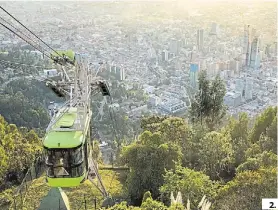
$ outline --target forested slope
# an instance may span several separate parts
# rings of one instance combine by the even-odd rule
[[[140,136],[139,140],[130,145],[123,148],[122,153],[122,161],[130,167],[132,171],[128,174],[126,184],[132,203],[139,206],[146,191],[150,191],[155,199],[163,200],[165,204],[169,204],[171,192],[178,193],[176,192],[181,191],[184,201],[190,199],[192,209],[195,209],[205,194],[212,203],[212,209],[233,209],[256,210],[261,208],[261,198],[277,198],[277,193],[276,189],[277,183],[277,107],[270,107],[255,119],[254,126],[250,128],[250,120],[245,113],[240,114],[239,119],[230,119],[228,125],[212,131],[204,125],[190,124],[183,119],[170,117],[168,118],[153,117],[142,120],[142,127],[144,131]],[[161,204],[157,203],[153,208],[158,209]],[[144,203],[140,206],[144,209]]]

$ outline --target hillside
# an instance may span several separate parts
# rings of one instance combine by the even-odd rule
[[[86,202],[87,209],[94,209],[94,199],[96,199],[97,208],[101,207],[103,201],[103,197],[97,188],[91,183],[87,180],[82,184],[78,187],[73,188],[69,189],[62,189],[68,197],[71,209],[77,209],[84,208]],[[23,209],[29,209],[38,208],[42,199],[46,196],[51,188],[46,184],[45,180],[45,176],[43,176],[38,179],[33,180],[33,181],[29,188],[24,200],[24,204]],[[112,171],[100,171],[101,176],[104,184],[109,193],[114,197],[123,197],[123,184],[119,180],[119,173]]]

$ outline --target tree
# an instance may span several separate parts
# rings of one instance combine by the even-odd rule
[[[139,140],[130,145],[123,148],[122,155],[123,162],[130,168],[130,173],[128,174],[127,185],[130,197],[132,201],[136,204],[140,204],[144,193],[149,190],[156,199],[159,195],[159,188],[163,183],[163,174],[166,172],[163,170],[174,168],[175,162],[179,162],[181,158],[181,153],[180,149],[176,144],[172,143],[164,143],[161,137],[161,132],[151,133],[150,131],[146,131],[140,135]]]
[[[262,151],[269,151],[274,153],[277,154],[277,139],[272,138],[267,135],[263,134],[260,137],[259,142],[258,140],[258,145],[259,145]]]
[[[92,155],[93,159],[97,161],[98,162],[102,162],[101,156],[101,152],[99,146],[99,142],[95,140],[93,140],[92,151]]]
[[[277,107],[270,107],[268,108],[256,118],[254,127],[253,128],[250,134],[250,139],[253,143],[257,143],[255,142],[259,141],[261,135],[264,134],[268,133],[271,137],[275,138],[275,132],[277,136],[277,127],[275,127],[275,122],[277,126],[277,122],[277,114]]]
[[[6,171],[8,167],[8,161],[7,163],[8,158],[3,147],[0,144],[0,183],[2,182],[3,176]]]
[[[158,131],[157,130],[155,126],[162,122],[166,119],[167,119],[167,117],[163,117],[154,115],[153,116],[147,117],[142,118],[140,124],[141,128],[145,131],[146,130],[148,130],[152,132]]]
[[[183,165],[187,165],[189,167],[194,167],[197,161],[197,157],[196,157],[199,145],[199,137],[205,133],[200,130],[205,130],[204,125],[202,128],[196,124],[194,128],[197,129],[192,129],[190,125],[183,119],[178,117],[164,117],[152,116],[148,118],[143,118],[141,121],[141,125],[144,130],[148,130],[152,132],[160,132],[162,141],[165,142],[172,142],[180,146],[183,152],[183,160],[182,158]]]
[[[213,131],[208,133],[207,133],[204,138],[202,138],[200,142],[199,155],[201,169],[205,171],[211,178],[212,179],[218,179],[222,177],[228,172],[228,176],[232,171],[233,173],[234,165],[234,150],[233,152],[231,141],[229,136],[224,136],[223,134]]]
[[[108,209],[111,210],[128,210],[129,208],[127,206],[127,202],[122,202],[118,204],[117,204],[110,208]]]
[[[143,210],[165,210],[168,208],[162,204],[163,203],[154,200],[150,197],[149,199],[148,197],[146,201],[142,203],[141,208]]]
[[[148,192],[145,192],[142,200],[142,203],[146,201],[148,198],[152,198],[150,191],[146,191]]]
[[[15,124],[8,124],[0,114],[0,188],[3,187],[1,181],[5,181],[4,189],[10,182],[19,182],[23,175],[23,171],[34,161],[36,154],[41,154],[42,147],[41,142],[38,137],[34,131],[26,131],[22,134],[17,128]]]
[[[213,209],[217,210],[220,209],[247,209],[257,210],[261,209],[261,202],[262,198],[277,198],[277,167],[269,167],[267,168],[261,168],[255,171],[245,171],[238,173],[234,179],[226,184],[225,186],[221,188],[219,192],[213,205]]]
[[[247,158],[246,162],[245,162],[238,166],[236,170],[237,172],[237,173],[248,170],[253,170],[251,171],[257,170],[262,167],[271,167],[271,166],[275,167],[277,164],[277,155],[271,152],[264,151],[263,153],[255,155],[256,156]]]
[[[213,81],[209,81],[207,77],[206,71],[201,71],[198,79],[199,85],[198,91],[191,103],[190,112],[190,117],[193,123],[194,122],[200,121],[201,123],[205,122],[211,130],[218,124],[225,115],[226,111],[226,107],[223,103],[223,99],[225,95],[226,91],[225,85],[223,81],[221,80],[219,74]]]
[[[245,161],[245,153],[247,149],[251,146],[251,143],[248,138],[248,129],[249,121],[248,117],[246,113],[240,113],[239,115],[239,119],[237,120],[233,119],[235,118],[230,118],[228,125],[223,128],[221,132],[222,133],[227,136],[229,134],[231,138],[231,142],[234,153],[235,161],[235,167],[236,167]]]
[[[168,209],[169,210],[184,210],[185,209],[183,205],[181,204],[175,204],[171,205]],[[189,210],[190,210],[190,209],[189,208]]]
[[[218,184],[219,183],[211,181],[209,177],[203,173],[195,171],[191,169],[185,168],[177,165],[175,169],[167,171],[164,177],[164,184],[160,189],[163,194],[170,196],[170,192],[176,192],[180,191],[183,197],[183,200],[190,200],[195,209],[198,205],[199,201],[201,200],[204,195],[206,195],[210,198],[212,198],[216,195]]]

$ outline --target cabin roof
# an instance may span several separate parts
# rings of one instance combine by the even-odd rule
[[[77,108],[73,107],[71,107],[64,113],[63,114],[59,120],[51,127],[49,131],[46,135],[43,142],[44,146],[48,148],[73,148],[78,146],[82,144],[83,138],[83,132],[78,130],[71,130],[74,126],[77,116]],[[60,112],[57,117],[59,118],[61,113],[66,109],[61,109]],[[54,130],[56,129],[62,129],[60,130]]]
[[[44,139],[43,144],[45,147],[50,148],[73,148],[79,146],[81,143],[82,145],[83,137],[82,131],[52,131],[48,133]]]

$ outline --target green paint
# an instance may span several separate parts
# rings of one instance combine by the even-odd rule
[[[43,145],[48,148],[73,148],[78,146],[83,143],[84,137],[82,133],[82,131],[52,131],[50,130],[46,135],[43,142]],[[73,107],[72,107],[55,123],[57,124],[53,125],[52,129],[59,128],[62,126],[65,127],[72,127],[76,119],[77,115],[77,108]],[[59,114],[58,115],[64,111],[66,109],[61,109]]]
[[[83,175],[79,177],[69,178],[53,178],[47,177],[47,184],[52,187],[74,187],[79,186],[83,179],[85,178],[86,174],[85,172]]]
[[[64,54],[72,61],[74,61],[75,54],[72,50],[68,50],[62,51],[57,50],[58,54],[55,52],[54,52],[50,55],[56,56],[60,56],[58,55],[62,56],[62,54]]]
[[[50,131],[46,136],[43,142],[43,145],[48,148],[74,148],[82,144],[83,140],[83,135],[81,131],[73,131],[69,132],[57,131]],[[57,145],[60,144],[60,146]]]
[[[55,125],[55,127],[72,127],[76,119],[77,115],[77,113],[68,113],[64,114],[61,118],[62,119],[59,119]]]

